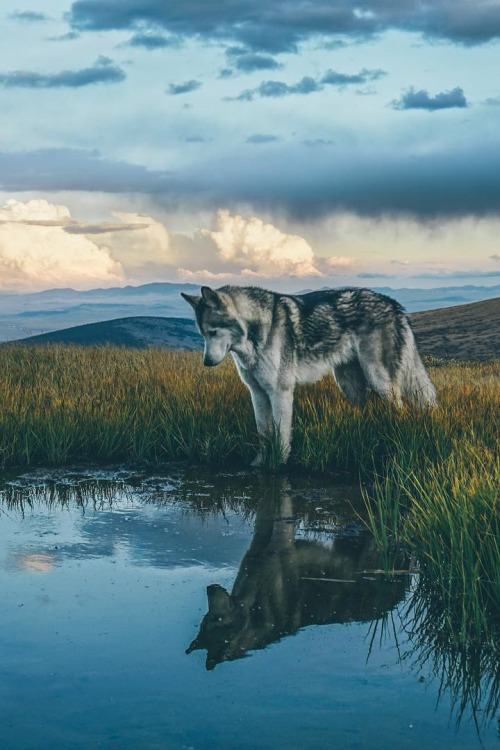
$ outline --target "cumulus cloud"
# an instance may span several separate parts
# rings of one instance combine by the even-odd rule
[[[69,235],[64,231],[63,224],[71,219],[69,211],[65,206],[51,204],[43,200],[35,200],[24,203],[10,199],[0,210],[0,286],[5,289],[52,286],[87,286],[97,283],[115,283],[123,279],[123,269],[120,263],[112,258],[109,249],[98,246],[84,235]]]
[[[198,89],[202,86],[202,82],[193,79],[191,80],[177,84],[170,84],[168,90],[171,95],[179,95],[187,93],[194,91]]]
[[[394,100],[391,104],[394,109],[398,110],[421,109],[431,111],[454,108],[467,108],[468,104],[462,88],[456,87],[450,91],[440,92],[432,97],[427,90],[416,90],[411,86],[398,100]]]
[[[115,255],[127,269],[139,268],[145,264],[165,266],[173,263],[176,257],[171,244],[169,232],[163,223],[158,221],[147,215],[117,211],[113,214],[123,223],[128,231],[114,235],[109,238],[110,247],[114,250]]]
[[[360,0],[354,4],[342,0],[311,0],[299,3],[284,3],[280,0],[268,0],[263,13],[261,0],[246,0],[236,3],[229,3],[225,0],[213,0],[209,3],[180,3],[176,0],[150,0],[146,3],[129,0],[111,3],[107,0],[76,0],[71,7],[68,19],[75,29],[83,31],[135,29],[145,25],[188,37],[201,37],[208,40],[228,39],[252,49],[269,52],[295,52],[301,42],[318,37],[324,40],[351,39],[358,41],[392,29],[419,33],[429,38],[444,39],[467,45],[481,44],[500,36],[500,5],[490,0],[436,0],[424,3],[419,0],[406,0],[402,3],[376,0]]]
[[[62,88],[66,87],[73,88],[79,88],[99,83],[117,83],[126,79],[126,73],[110,59],[100,55],[92,66],[78,70],[64,70],[58,73],[44,74],[32,71],[14,71],[0,74],[0,84],[6,88],[20,88],[43,89]]]
[[[297,235],[286,234],[273,225],[265,222],[256,217],[245,218],[236,214],[232,214],[227,210],[218,210],[215,231],[203,230],[203,234],[211,238],[215,244],[220,259],[240,268],[242,275],[277,276],[281,274],[300,276],[321,275],[315,263],[313,250],[304,238]]]

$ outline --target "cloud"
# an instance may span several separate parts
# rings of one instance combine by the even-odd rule
[[[387,75],[386,71],[379,69],[372,70],[364,69],[356,74],[346,74],[331,70],[326,72],[321,79],[322,84],[330,85],[339,87],[343,87],[347,85],[360,84],[364,84],[381,78]]]
[[[137,33],[132,36],[129,41],[125,43],[125,46],[143,48],[149,50],[154,50],[167,48],[178,47],[181,43],[179,39],[173,36],[167,37],[162,34],[157,34],[149,32]]]
[[[410,260],[404,260],[392,259],[390,262],[391,264],[401,266],[409,266],[410,264]]]
[[[42,23],[48,21],[49,17],[45,13],[34,11],[15,11],[10,13],[8,17],[13,20],[18,21],[24,23]]]
[[[231,47],[227,49],[226,54],[231,64],[241,72],[251,72],[261,70],[274,70],[282,67],[282,65],[270,55],[265,55],[253,52],[243,47]]]
[[[357,278],[367,279],[388,278],[394,278],[394,276],[389,274],[376,272],[363,272],[357,274]]]
[[[483,102],[486,106],[500,106],[500,95],[493,97],[486,98]]]
[[[304,95],[322,91],[326,85],[335,86],[339,88],[354,84],[362,84],[376,80],[386,75],[385,71],[378,69],[374,70],[364,69],[357,74],[343,74],[329,69],[319,80],[308,76],[303,77],[300,81],[291,85],[281,81],[264,81],[254,89],[246,89],[237,96],[229,99],[237,101],[252,101],[256,96],[278,98],[297,94]]]
[[[237,3],[229,3],[225,0],[213,0],[209,3],[180,3],[176,0],[150,0],[146,3],[135,0],[122,0],[112,3],[107,0],[77,0],[72,4],[68,18],[74,29],[85,31],[124,30],[144,27],[159,28],[185,37],[232,41],[254,50],[270,52],[296,51],[300,43],[310,39],[319,38],[325,43],[339,39],[359,41],[393,29],[420,34],[428,38],[443,39],[465,45],[483,44],[500,36],[500,4],[486,0],[436,0],[426,3],[416,0],[394,1],[364,0],[351,4],[345,0],[310,0],[306,2],[284,3],[280,0],[268,0],[263,11],[261,0],[243,0]]]
[[[73,88],[78,88],[100,83],[117,83],[126,79],[126,73],[110,59],[100,56],[91,67],[75,71],[65,70],[58,73],[48,74],[26,71],[14,71],[6,73],[0,73],[0,85],[9,88],[47,89],[68,87]]]
[[[462,88],[456,87],[449,91],[442,92],[432,96],[425,90],[415,90],[412,86],[403,94],[399,100],[395,100],[391,103],[393,108],[398,110],[421,109],[431,111],[454,108],[464,108],[469,107]]]
[[[330,268],[345,268],[350,267],[356,263],[355,259],[351,257],[341,256],[332,256],[326,259],[326,265]]]
[[[174,187],[173,173],[164,171],[152,171],[142,166],[104,158],[98,152],[73,149],[42,149],[29,152],[0,152],[0,189],[10,192],[27,191],[79,190],[118,193],[127,192],[154,193],[167,192]]]
[[[228,99],[238,101],[252,101],[257,96],[268,98],[280,98],[294,94],[305,95],[322,90],[322,86],[313,78],[306,76],[295,84],[289,85],[284,82],[271,80],[262,82],[257,88],[245,90],[235,97]]]
[[[229,280],[234,278],[234,274],[221,272],[222,273],[212,272],[206,269],[194,271],[183,268],[178,268],[177,273],[180,279],[189,282],[214,281]]]
[[[500,261],[500,253],[495,253],[489,256],[491,259]]]
[[[71,31],[64,34],[56,36],[48,37],[49,41],[61,42],[70,41],[80,38],[80,34],[73,31]]]
[[[313,251],[305,239],[297,235],[286,234],[273,225],[262,221],[256,217],[243,218],[226,210],[218,210],[215,231],[203,230],[202,234],[212,239],[218,251],[219,259],[238,268],[243,275],[272,277],[284,274],[299,276],[320,276],[321,273],[316,266]]]
[[[258,133],[250,136],[246,139],[246,142],[252,144],[263,144],[267,143],[274,142],[281,140],[278,136],[267,134],[262,134]]]
[[[184,142],[189,143],[204,143],[208,141],[205,137],[197,135],[192,135],[194,136],[187,136],[183,138]]]
[[[98,152],[61,149],[8,153],[0,153],[0,189],[5,192],[83,190],[107,193],[148,193],[166,209],[182,205],[211,211],[221,206],[239,212],[243,204],[252,212],[275,212],[308,221],[337,212],[351,212],[364,216],[413,216],[426,221],[467,215],[476,217],[500,215],[500,151],[494,142],[484,139],[474,146],[448,147],[429,146],[426,150],[417,150],[413,147],[346,149],[344,142],[332,144],[329,148],[298,148],[295,142],[282,142],[279,148],[239,148],[238,154],[229,150],[225,158],[211,155],[208,150],[198,149],[197,156],[178,173],[148,169],[144,166],[103,158]]]
[[[5,289],[25,288],[31,286],[88,286],[97,283],[115,283],[123,279],[123,270],[121,264],[112,258],[108,248],[99,247],[85,236],[68,235],[58,223],[71,220],[69,210],[64,206],[54,205],[42,200],[35,200],[24,203],[10,199],[0,210],[0,286]],[[42,225],[43,220],[50,224]],[[40,223],[32,225],[31,221]]]
[[[179,95],[187,93],[194,91],[198,89],[202,86],[202,82],[195,80],[190,80],[185,82],[177,84],[169,84],[169,93],[172,95]]]
[[[326,146],[330,146],[334,144],[334,140],[319,138],[314,139],[307,139],[302,141],[303,145],[314,148],[322,147]]]

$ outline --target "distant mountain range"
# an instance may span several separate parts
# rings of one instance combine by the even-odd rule
[[[94,323],[129,317],[161,317],[192,318],[192,310],[180,296],[180,292],[199,293],[199,285],[160,282],[141,285],[92,290],[83,292],[70,289],[54,289],[36,293],[0,293],[0,341],[13,340],[90,323]],[[385,287],[375,289],[395,298],[404,305],[409,312],[442,308],[465,303],[489,299],[500,296],[500,284],[493,287],[467,286],[427,289],[393,289]]]
[[[412,314],[412,321],[421,353],[443,358],[478,360],[500,359],[500,297],[486,301]],[[142,316],[122,318],[74,327],[23,339],[20,343],[63,343],[83,345],[112,345],[134,347],[154,346],[193,350],[202,348],[202,340],[192,320],[184,318]]]

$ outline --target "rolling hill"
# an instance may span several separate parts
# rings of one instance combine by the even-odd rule
[[[448,359],[479,360],[500,359],[500,297],[486,301],[415,313],[411,317],[418,344],[422,354]],[[191,319],[166,317],[136,316],[83,325],[21,339],[19,343],[27,344],[58,343],[85,345],[112,345],[134,347],[156,346],[179,349],[197,350],[202,347],[202,339]]]
[[[150,346],[187,350],[200,349],[202,345],[202,340],[192,320],[181,318],[168,318],[145,316],[120,318],[102,322],[86,324],[22,339],[16,342],[7,343],[35,344],[58,343],[86,346],[99,345],[109,345],[138,348]]]
[[[411,316],[416,337],[421,353],[441,358],[464,360],[481,360],[500,359],[500,297],[475,303],[416,313]]]

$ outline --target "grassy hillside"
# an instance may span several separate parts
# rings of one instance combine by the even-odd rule
[[[500,297],[482,302],[416,313],[411,316],[419,347],[423,354],[453,359],[474,360],[483,360],[500,359]]]
[[[83,346],[96,346],[109,345],[136,348],[141,348],[150,346],[189,350],[198,349],[202,346],[202,340],[192,320],[183,318],[167,318],[147,316],[143,317],[129,317],[78,326],[35,336],[22,340],[22,344],[41,344],[52,343],[69,344]]]

